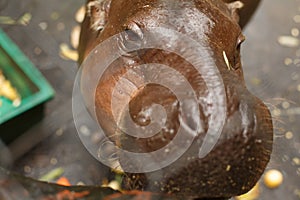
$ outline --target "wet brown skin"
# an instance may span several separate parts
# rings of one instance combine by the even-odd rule
[[[154,103],[162,105],[167,112],[168,117],[164,129],[150,139],[145,139],[130,137],[119,131],[113,117],[111,109],[111,95],[118,80],[132,67],[145,63],[158,63],[170,66],[185,76],[192,86],[198,98],[205,99],[199,102],[199,116],[192,116],[185,119],[192,129],[192,122],[199,119],[203,126],[203,131],[196,132],[196,138],[188,150],[177,160],[169,166],[154,172],[142,174],[131,174],[127,173],[124,179],[124,187],[129,190],[136,189],[157,192],[170,193],[184,197],[206,199],[226,199],[249,191],[255,184],[262,174],[269,160],[272,149],[273,131],[272,121],[269,111],[262,101],[250,93],[245,86],[239,53],[240,45],[244,38],[240,29],[247,23],[260,1],[244,0],[245,6],[238,11],[236,4],[227,4],[219,0],[119,0],[105,0],[101,12],[104,12],[104,30],[91,30],[91,19],[97,15],[86,16],[83,23],[79,50],[81,63],[93,48],[110,37],[125,30],[130,31],[131,36],[138,37],[137,31],[153,27],[159,27],[163,25],[187,35],[202,44],[208,47],[210,54],[222,77],[226,93],[227,109],[225,124],[217,144],[211,152],[205,157],[200,159],[197,157],[199,148],[209,127],[210,120],[208,111],[211,105],[207,100],[210,94],[201,74],[197,73],[191,64],[173,53],[152,49],[141,51],[131,56],[122,57],[117,60],[106,70],[97,87],[95,105],[99,123],[109,136],[113,136],[114,141],[124,149],[137,152],[150,152],[161,148],[170,142],[174,136],[169,130],[177,130],[180,125],[178,99],[168,88],[154,84],[150,84],[138,90],[129,103],[130,113],[134,121],[144,127],[149,121],[142,123],[137,117],[142,110],[149,108]],[[231,68],[227,66],[224,60],[223,52],[226,52]],[[126,163],[128,158],[122,158],[119,163]],[[83,69],[83,77],[90,72]],[[88,98],[92,95],[83,91],[84,95]],[[177,45],[184,45],[178,41]],[[116,132],[120,133],[116,137]],[[122,116],[122,112],[118,114]]]

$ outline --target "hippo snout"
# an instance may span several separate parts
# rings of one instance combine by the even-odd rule
[[[184,121],[180,119],[181,115],[180,103],[174,94],[167,89],[158,85],[148,85],[136,94],[132,99],[129,105],[131,106],[131,117],[134,118],[151,106],[155,102],[160,101],[167,113],[167,119],[163,127],[159,133],[150,138],[133,138],[121,133],[119,143],[122,144],[122,148],[136,152],[151,152],[164,147],[175,138],[174,133],[178,133],[179,128],[183,123],[189,127],[183,126],[186,136],[192,129],[195,135],[194,140],[186,150],[176,161],[165,167],[156,171],[145,173],[129,173],[124,180],[124,186],[128,189],[136,189],[170,193],[185,196],[189,196],[197,198],[227,198],[244,193],[251,189],[259,179],[265,168],[269,160],[272,149],[273,129],[271,117],[269,110],[262,101],[253,95],[245,87],[230,82],[227,86],[225,82],[227,104],[225,122],[220,134],[213,148],[205,157],[201,158],[198,155],[201,148],[204,144],[209,124],[209,120],[213,120],[217,121],[221,119],[211,119],[205,115],[205,111],[209,105],[199,105],[200,109],[199,115],[185,118]],[[126,165],[129,161],[134,162],[136,166],[144,164],[129,157],[121,157],[120,163]],[[152,162],[157,162],[161,159],[155,156]],[[201,128],[195,129],[198,120]],[[136,123],[140,123],[137,119]]]

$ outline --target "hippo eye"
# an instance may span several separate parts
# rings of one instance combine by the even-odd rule
[[[233,69],[237,70],[238,69],[241,67],[240,59],[240,55],[241,45],[244,41],[245,40],[245,36],[241,34],[238,38],[237,41],[235,53],[234,58],[234,62]]]
[[[236,50],[240,51],[241,45],[245,40],[245,37],[242,33],[238,38],[236,48]]]

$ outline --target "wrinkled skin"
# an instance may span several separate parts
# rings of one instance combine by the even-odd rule
[[[150,139],[129,137],[118,130],[111,111],[112,93],[118,80],[130,69],[143,63],[160,63],[172,67],[185,76],[196,92],[197,98],[205,99],[199,102],[199,116],[192,116],[185,118],[187,124],[200,120],[203,127],[202,131],[195,131],[196,137],[190,148],[176,161],[163,169],[144,174],[127,174],[124,180],[124,189],[135,189],[176,194],[184,197],[210,199],[225,199],[248,192],[255,184],[262,174],[269,160],[272,149],[273,131],[272,121],[269,111],[262,101],[250,93],[245,86],[240,57],[240,46],[244,39],[241,29],[248,21],[260,1],[243,0],[245,6],[238,11],[238,4],[227,4],[219,0],[104,0],[101,5],[102,18],[99,22],[101,29],[93,26],[95,15],[87,15],[83,23],[79,50],[81,63],[93,48],[110,37],[123,31],[127,30],[134,39],[140,37],[140,32],[150,27],[160,27],[162,24],[170,29],[183,33],[207,47],[211,56],[221,75],[224,83],[227,104],[225,124],[217,144],[207,156],[201,159],[197,158],[199,147],[203,140],[211,120],[216,122],[221,119],[210,119],[208,110],[212,106],[206,99],[215,94],[209,94],[206,84],[202,76],[187,62],[175,54],[153,49],[144,50],[133,55],[119,58],[107,69],[98,84],[95,97],[97,118],[102,127],[115,142],[124,149],[137,152],[149,152],[159,149],[167,144],[175,137],[168,130],[177,130],[180,125],[180,111],[176,97],[171,91],[161,85],[149,84],[139,89],[131,99],[129,103],[130,113],[134,121],[141,126],[147,125],[149,118],[144,124],[135,117],[154,103],[162,105],[167,113],[166,127]],[[226,53],[230,67],[224,61],[224,52]],[[120,122],[126,124],[126,120],[122,122],[122,110],[119,115]],[[88,98],[93,95],[83,91],[84,96]],[[83,69],[83,77],[90,72]],[[120,161],[121,165],[130,157]],[[183,45],[178,41],[178,45]]]

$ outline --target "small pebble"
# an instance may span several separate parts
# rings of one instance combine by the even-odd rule
[[[81,186],[85,186],[86,184],[84,182],[80,181],[75,185]]]
[[[293,133],[290,131],[289,131],[285,133],[285,138],[288,139],[292,139],[293,137]]]
[[[51,158],[50,161],[50,162],[52,165],[56,165],[58,162],[59,161],[55,158]]]
[[[295,15],[293,18],[294,22],[299,23],[300,23],[300,15]]]
[[[283,176],[281,172],[277,170],[273,169],[268,171],[267,171],[264,176],[264,183],[268,188],[273,189],[278,187],[282,184],[283,180]]]
[[[63,31],[65,28],[65,24],[61,22],[60,21],[57,25],[57,30],[59,31]]]
[[[43,52],[42,51],[39,47],[35,47],[34,49],[34,53],[37,55],[39,55]]]
[[[30,173],[32,169],[31,168],[31,167],[27,165],[25,166],[24,167],[24,172],[26,173]]]
[[[90,131],[87,126],[83,125],[80,127],[80,132],[85,136],[89,136],[91,134]]]
[[[285,109],[288,109],[290,107],[290,103],[285,101],[285,102],[282,103],[282,107]]]
[[[59,128],[55,133],[58,137],[59,136],[63,135],[64,131],[64,129],[63,128]]]
[[[284,61],[284,64],[287,66],[291,65],[293,62],[294,61],[290,58],[286,58]]]
[[[49,25],[45,22],[41,22],[40,24],[39,22],[39,26],[42,30],[46,30],[48,26]]]
[[[300,159],[295,157],[294,159],[293,157],[293,164],[298,165],[300,165]]]
[[[281,115],[281,110],[279,109],[274,109],[272,112],[273,115],[277,117]]]

